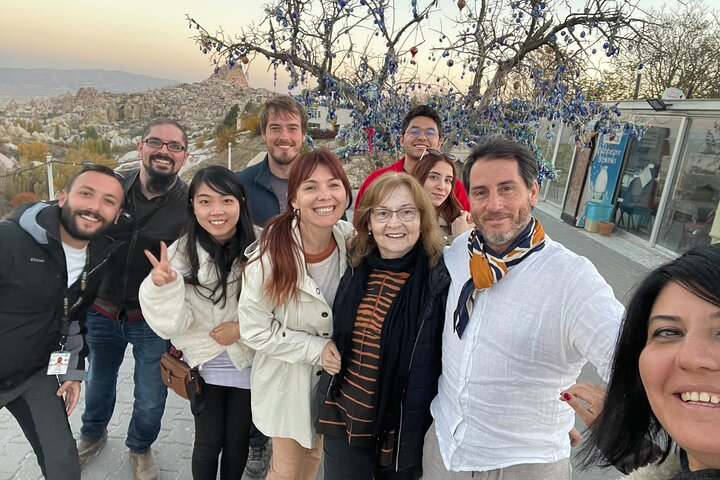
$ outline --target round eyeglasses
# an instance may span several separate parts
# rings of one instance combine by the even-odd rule
[[[437,129],[433,128],[425,128],[425,129],[415,126],[405,129],[405,134],[409,135],[410,137],[415,138],[419,137],[423,133],[427,139],[432,139],[438,137],[439,133]]]

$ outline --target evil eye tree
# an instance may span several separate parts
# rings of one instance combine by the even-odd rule
[[[353,125],[338,132],[342,147],[337,152],[344,157],[367,151],[372,144],[376,152],[390,152],[397,149],[402,118],[414,103],[425,102],[442,114],[444,146],[472,147],[485,136],[500,134],[512,137],[534,149],[545,176],[553,173],[534,144],[545,122],[561,122],[573,131],[579,144],[587,137],[587,123],[593,118],[599,130],[619,129],[617,110],[590,100],[580,86],[587,77],[586,70],[603,57],[612,57],[634,42],[642,41],[638,34],[642,22],[634,16],[637,0],[591,0],[576,10],[566,0],[396,0],[273,0],[265,5],[264,16],[243,26],[235,34],[208,31],[196,17],[187,17],[195,41],[216,66],[225,64],[238,69],[260,55],[276,70],[284,69],[290,77],[288,91],[299,92],[296,97],[307,106],[327,105],[331,118],[339,107],[352,110]]]

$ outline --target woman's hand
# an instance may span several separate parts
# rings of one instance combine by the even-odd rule
[[[161,241],[160,246],[161,248],[159,261],[149,250],[144,250],[144,253],[151,263],[153,267],[151,271],[151,279],[156,286],[163,286],[175,280],[177,275],[170,265],[168,260],[167,247],[165,242]]]
[[[321,355],[321,361],[323,369],[330,375],[334,375],[340,372],[341,364],[341,357],[339,352],[333,341],[328,341],[323,348]]]
[[[586,426],[590,427],[599,415],[601,413],[605,397],[605,389],[599,386],[588,382],[581,382],[572,386],[560,394],[560,400],[565,402],[575,411]]]
[[[240,339],[240,334],[239,323],[235,322],[226,322],[218,325],[212,330],[210,331],[209,335],[218,343],[224,346],[232,344]]]
[[[462,233],[471,229],[475,226],[470,213],[463,210],[457,218],[452,222],[451,227],[451,232],[454,237]]]

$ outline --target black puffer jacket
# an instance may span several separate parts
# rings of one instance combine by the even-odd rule
[[[395,439],[393,464],[395,471],[402,471],[422,463],[424,437],[432,422],[430,405],[438,391],[438,379],[441,373],[441,342],[445,311],[445,306],[450,278],[442,258],[438,264],[429,270],[426,281],[429,295],[423,303],[418,321],[418,335],[414,338],[407,337],[399,348],[412,350],[409,375],[401,401],[400,427]],[[319,412],[323,407],[326,394],[331,391],[329,374],[323,373],[314,402],[314,411]],[[346,291],[353,274],[353,269],[348,268],[340,283],[335,299],[335,304],[353,301],[346,298]],[[344,320],[335,316],[335,322]],[[344,319],[352,322],[356,319]],[[346,352],[340,351],[343,357]]]
[[[72,353],[67,374],[60,376],[60,380],[83,380],[85,376],[85,351],[81,333],[87,308],[94,298],[101,279],[101,270],[108,257],[120,244],[105,236],[98,237],[89,244],[89,264],[86,288],[81,297],[80,278],[68,289],[65,255],[61,244],[59,230],[60,209],[57,204],[39,203],[25,206],[15,211],[9,220],[0,222],[0,392],[12,389],[40,370],[47,367],[50,353],[58,349],[64,297],[68,295],[68,304],[73,307],[80,298],[77,308],[71,311],[69,333],[65,349]]]

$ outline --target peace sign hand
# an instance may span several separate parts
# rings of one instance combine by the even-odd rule
[[[153,283],[157,286],[162,286],[174,281],[177,275],[170,265],[168,260],[167,247],[165,242],[161,241],[160,246],[161,248],[159,261],[148,249],[143,251],[153,266],[153,267],[150,273]]]

